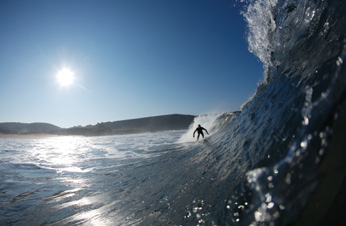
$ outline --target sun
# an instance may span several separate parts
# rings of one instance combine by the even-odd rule
[[[57,77],[57,80],[60,85],[66,87],[72,85],[74,80],[74,74],[71,70],[67,68],[62,68],[58,73],[56,77]]]

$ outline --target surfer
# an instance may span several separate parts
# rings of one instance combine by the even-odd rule
[[[198,133],[197,140],[198,141],[199,140],[199,136],[202,135],[203,139],[204,137],[203,131],[204,129],[209,136],[209,133],[208,132],[205,128],[201,127],[201,125],[198,125],[198,126],[194,132],[193,135],[194,138],[195,136],[196,131]]]

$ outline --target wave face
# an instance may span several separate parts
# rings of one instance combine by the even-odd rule
[[[196,211],[195,221],[220,225],[288,225],[297,222],[317,225],[324,215],[316,216],[317,208],[313,209],[312,205],[323,205],[319,203],[310,203],[317,192],[331,193],[340,191],[342,176],[335,180],[326,182],[325,178],[339,174],[344,170],[339,161],[331,163],[328,155],[346,160],[342,153],[345,143],[340,137],[344,137],[345,113],[345,94],[346,76],[344,63],[346,52],[346,20],[345,16],[346,2],[336,0],[332,1],[296,0],[287,1],[271,0],[247,1],[247,6],[243,14],[248,24],[248,34],[249,50],[261,60],[265,68],[265,79],[259,86],[254,96],[242,106],[242,111],[229,118],[222,115],[215,121],[220,127],[208,142],[207,147],[200,147],[202,169],[209,169],[202,177],[214,181],[203,188],[212,193],[204,196],[202,212]],[[318,209],[324,213],[336,196],[330,195],[324,210]],[[332,190],[321,190],[325,183],[331,183]],[[333,163],[333,168],[326,169]]]
[[[265,81],[259,85],[255,95],[242,107],[242,112],[238,114],[214,136],[213,141],[218,147],[217,151],[223,160],[223,167],[212,169],[223,175],[221,187],[226,188],[230,194],[223,194],[219,204],[227,207],[219,212],[218,224],[262,225],[287,225],[293,223],[307,205],[313,193],[323,181],[321,170],[322,163],[327,154],[335,152],[334,147],[345,147],[344,142],[337,139],[344,134],[344,130],[334,126],[345,120],[345,92],[346,76],[344,63],[346,51],[345,46],[346,23],[345,12],[346,1],[296,1],[260,0],[250,1],[244,15],[248,23],[248,38],[250,51],[257,55],[265,66]],[[335,190],[340,185],[335,182]],[[335,145],[331,145],[333,140]]]
[[[345,134],[346,108],[345,98],[346,76],[344,63],[345,55],[346,2],[342,0],[319,1],[315,0],[259,0],[248,2],[244,15],[248,23],[249,49],[262,61],[265,68],[265,79],[259,86],[255,94],[242,108],[241,112],[198,116],[188,131],[172,131],[160,133],[88,138],[80,137],[64,137],[41,139],[0,139],[0,214],[0,225],[253,225],[318,225],[340,190],[344,191]],[[191,137],[196,124],[200,124],[209,130],[210,136],[197,142]],[[323,225],[339,225],[329,221]]]

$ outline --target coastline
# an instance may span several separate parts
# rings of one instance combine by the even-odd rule
[[[49,123],[32,123],[6,122],[0,123],[0,137],[41,137],[64,136],[101,136],[122,135],[164,131],[171,130],[178,130],[187,129],[194,120],[196,116],[192,115],[171,114],[169,115],[164,115],[133,119],[109,122],[102,122],[95,125],[80,126],[76,126],[68,128],[62,128]]]
[[[31,134],[4,134],[0,133],[0,138],[40,138],[53,137],[57,137],[61,135],[51,134],[41,133],[33,134],[35,133]]]

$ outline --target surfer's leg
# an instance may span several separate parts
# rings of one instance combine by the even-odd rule
[[[200,133],[198,133],[197,138],[197,142],[199,139]]]
[[[202,131],[201,134],[204,140],[204,133]]]

